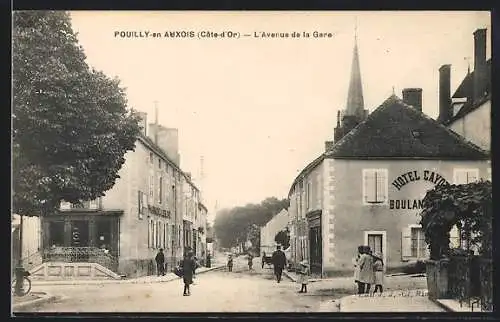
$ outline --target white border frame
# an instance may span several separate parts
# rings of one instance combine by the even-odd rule
[[[388,204],[389,197],[388,188],[389,184],[388,179],[388,169],[386,168],[364,168],[366,169],[362,169],[362,176],[361,180],[362,184],[362,204],[365,206],[387,206]],[[365,194],[365,183],[364,179],[365,177],[365,173],[369,171],[371,171],[384,172],[386,180],[385,190],[386,198],[384,202],[375,204],[373,203],[367,203],[364,198]]]
[[[368,245],[368,235],[382,235],[382,248],[384,267],[384,272],[386,271],[387,263],[387,232],[385,231],[364,231],[364,245]]]

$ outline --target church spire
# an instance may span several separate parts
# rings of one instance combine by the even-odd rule
[[[357,23],[356,21],[355,29],[354,46],[353,55],[348,93],[346,111],[346,115],[355,116],[362,118],[364,114],[364,101],[363,97],[361,76],[360,69],[358,49],[357,38]]]

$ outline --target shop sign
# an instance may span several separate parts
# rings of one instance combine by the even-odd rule
[[[399,176],[392,182],[392,186],[393,186],[399,191],[407,184],[414,182],[421,181],[425,181],[430,182],[437,186],[443,185],[447,185],[450,183],[442,175],[436,172],[428,170],[421,172],[418,170],[414,170],[403,173]],[[391,199],[389,202],[389,209],[423,209],[423,200],[417,199],[395,200]]]

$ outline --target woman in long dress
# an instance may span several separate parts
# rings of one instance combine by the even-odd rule
[[[383,292],[384,276],[384,267],[383,258],[382,254],[378,253],[373,254],[374,262],[373,266],[374,272],[374,282],[375,286],[374,293],[376,293],[379,289],[381,294]]]
[[[370,252],[370,246],[365,246],[363,252],[360,257],[359,264],[360,271],[359,275],[359,279],[360,285],[358,290],[360,294],[365,293],[369,293],[371,286],[374,282],[373,258]]]

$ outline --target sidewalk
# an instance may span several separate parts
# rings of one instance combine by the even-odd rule
[[[421,288],[420,290],[394,291],[377,295],[366,294],[360,295],[353,295],[345,297],[340,300],[339,306],[340,312],[442,312],[446,311],[427,297],[427,290]]]
[[[44,292],[34,292],[23,297],[12,297],[12,312],[18,312],[30,308],[37,307],[37,306],[52,302],[58,299],[58,297],[48,293]]]
[[[95,279],[81,280],[65,280],[43,281],[39,281],[33,280],[32,283],[33,286],[53,285],[89,285],[112,284],[131,284],[158,283],[169,282],[181,278],[170,272],[162,276],[151,275],[128,279],[114,280],[99,280]],[[196,270],[196,274],[200,274],[222,268],[226,266],[221,264],[218,260],[211,268],[201,267]]]

